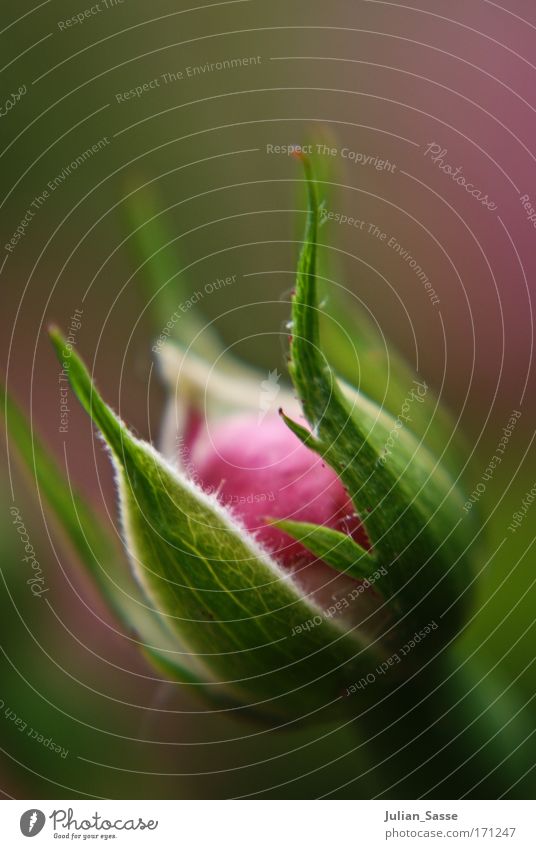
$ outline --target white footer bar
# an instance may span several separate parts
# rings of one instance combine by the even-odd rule
[[[519,801],[289,801],[284,800],[250,801],[174,801],[150,800],[86,801],[10,801],[0,802],[0,845],[7,847],[29,846],[38,847],[77,845],[136,847],[223,849],[303,849],[371,849],[388,846],[416,849],[489,846],[504,849],[535,849],[534,803]]]

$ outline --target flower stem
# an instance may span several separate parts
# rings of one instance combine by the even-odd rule
[[[531,798],[536,780],[534,724],[528,722],[523,702],[516,703],[512,687],[507,690],[479,667],[477,662],[463,657],[458,648],[443,651],[410,679],[394,687],[378,705],[359,719],[360,727],[367,737],[367,751],[374,766],[372,771],[380,789],[379,796],[387,798]]]

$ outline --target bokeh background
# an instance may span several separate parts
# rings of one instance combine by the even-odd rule
[[[228,350],[266,371],[285,368],[288,302],[306,210],[303,176],[293,157],[271,151],[270,145],[324,144],[333,152],[313,155],[328,211],[365,221],[364,229],[330,220],[321,229],[323,271],[341,292],[353,321],[368,313],[386,350],[400,351],[447,405],[468,441],[465,481],[469,493],[478,485],[513,410],[522,412],[503,459],[478,501],[487,530],[475,615],[461,639],[482,665],[527,703],[536,693],[534,654],[534,505],[515,534],[507,528],[535,481],[532,343],[536,232],[521,198],[536,206],[535,129],[536,13],[530,0],[427,3],[253,0],[208,3],[102,0],[84,20],[67,27],[65,20],[91,7],[58,0],[35,4],[5,2],[1,28],[1,344],[6,384],[80,490],[90,497],[113,533],[117,519],[108,457],[71,396],[68,435],[60,432],[58,368],[45,332],[51,321],[68,330],[75,309],[83,312],[75,344],[93,370],[104,396],[141,435],[156,438],[165,398],[150,348],[161,330],[166,309],[217,278],[236,275],[236,283],[204,297],[197,307]],[[20,471],[13,446],[6,444],[2,475],[0,586],[0,785],[6,798],[88,797],[143,798],[365,796],[382,793],[381,781],[350,753],[357,743],[354,729],[323,726],[279,734],[213,711],[185,690],[163,682],[111,618],[48,514],[32,477]],[[21,512],[50,589],[46,604],[29,593],[21,547],[8,512],[13,502]],[[453,181],[425,151],[431,143],[497,206],[491,210]],[[369,231],[369,223],[396,239],[426,273],[440,301],[435,305],[407,261]],[[69,752],[64,757],[20,732],[14,715]],[[343,148],[393,164],[383,171],[343,157]],[[341,366],[359,382],[367,372],[367,358],[348,359]],[[188,75],[187,69],[246,57],[257,61]],[[29,208],[35,213],[13,250],[5,248]],[[101,149],[66,175],[70,162],[104,138]],[[30,205],[62,173],[54,192]],[[193,311],[176,331],[187,334]],[[145,87],[140,96],[123,97],[138,86]]]

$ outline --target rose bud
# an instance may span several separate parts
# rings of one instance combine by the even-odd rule
[[[268,716],[294,718],[341,709],[350,683],[365,680],[374,668],[388,664],[394,649],[429,622],[426,653],[452,638],[461,620],[469,582],[465,554],[470,526],[458,522],[464,499],[449,474],[407,428],[398,429],[397,420],[354,389],[337,380],[321,352],[316,301],[316,233],[318,213],[314,184],[309,177],[309,217],[293,301],[289,371],[299,405],[288,390],[274,391],[274,375],[263,385],[256,373],[229,361],[218,374],[200,359],[167,344],[160,353],[161,368],[171,389],[160,452],[132,435],[100,397],[76,352],[71,356],[70,378],[73,389],[105,438],[116,470],[125,546],[143,596],[141,604],[152,609],[150,655],[169,675]],[[155,619],[168,641],[155,645]],[[60,357],[63,341],[54,331],[52,337]],[[148,630],[138,621],[137,629],[142,641]],[[417,650],[406,668],[414,665],[423,652]],[[365,688],[361,696],[364,705],[372,697]],[[281,416],[272,408],[276,396]]]
[[[258,409],[264,405],[261,376],[233,361],[233,378],[217,372],[191,354],[186,354],[175,345],[169,344],[161,351],[159,359],[162,373],[176,402],[170,403],[161,440],[164,453],[193,481],[207,492],[215,494],[221,504],[231,512],[283,569],[289,573],[300,590],[330,616],[346,620],[348,625],[363,627],[368,633],[380,631],[388,617],[388,611],[375,587],[337,571],[274,524],[272,519],[312,523],[339,531],[367,551],[371,548],[366,532],[344,487],[337,475],[321,458],[295,437],[276,409],[276,401],[300,416],[299,407],[289,390],[276,384],[270,409]],[[349,600],[355,590],[359,592],[354,603]],[[207,408],[201,408],[203,397]]]

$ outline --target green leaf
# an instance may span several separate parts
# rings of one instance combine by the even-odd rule
[[[348,535],[325,526],[320,526],[304,522],[269,519],[270,523],[301,542],[311,552],[337,570],[357,579],[368,579],[377,567],[376,559],[365,549],[358,544]]]
[[[177,310],[192,296],[194,289],[190,286],[177,244],[179,237],[171,233],[165,223],[164,216],[168,209],[161,210],[160,198],[151,185],[146,184],[128,193],[125,200],[125,208],[129,226],[132,230],[129,238],[141,263],[136,271],[143,281],[157,334],[165,332],[168,322],[173,319]],[[215,332],[206,321],[197,306],[190,306],[187,313],[174,322],[171,338],[202,355],[216,359],[222,352],[222,346]]]
[[[300,257],[292,313],[293,326],[291,348],[290,374],[312,431],[312,436],[302,429],[301,438],[324,457],[341,478],[365,526],[378,562],[388,571],[382,586],[390,595],[391,608],[410,629],[423,619],[438,618],[451,606],[448,619],[443,620],[442,637],[447,640],[459,626],[468,597],[471,569],[467,554],[475,531],[472,519],[463,512],[464,495],[446,470],[404,425],[357,391],[339,384],[322,352],[319,333],[319,313],[316,291],[316,252],[318,209],[315,186],[308,160],[304,159],[308,188],[309,206],[304,244]],[[300,435],[294,424],[291,428]]]
[[[143,587],[169,625],[243,704],[259,706],[265,713],[288,716],[299,715],[327,704],[339,704],[341,690],[370,670],[385,653],[382,646],[354,630],[347,632],[341,625],[323,618],[320,610],[308,602],[290,580],[220,504],[165,461],[150,445],[132,435],[100,397],[80,359],[72,352],[69,373],[71,384],[78,398],[101,431],[111,451],[116,472],[125,542],[134,570]],[[292,636],[294,627],[315,619],[315,625],[299,636]],[[55,330],[51,337],[60,358],[63,340]]]
[[[183,279],[176,274],[180,264],[175,245],[172,252],[168,245],[173,241],[171,235],[164,226],[157,196],[150,186],[146,185],[129,192],[125,200],[125,208],[130,234],[137,259],[142,263],[136,272],[142,276],[156,327],[164,326],[177,307],[177,303],[187,297]],[[174,279],[174,286],[170,285],[169,281]]]
[[[159,618],[142,594],[127,569],[123,552],[110,534],[103,530],[103,522],[81,495],[72,488],[66,474],[59,467],[39,438],[31,428],[25,416],[0,384],[0,399],[5,409],[8,434],[15,444],[25,468],[32,477],[39,493],[43,495],[64,534],[113,613],[139,648],[156,663],[165,664],[169,675],[179,681],[201,686],[203,670],[195,669],[198,665],[179,644],[177,639]]]

